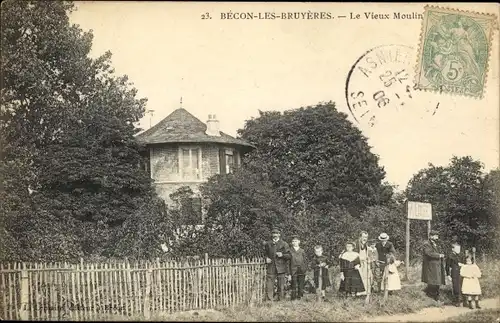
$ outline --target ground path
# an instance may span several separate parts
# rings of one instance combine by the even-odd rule
[[[363,320],[366,322],[439,322],[472,311],[468,308],[461,307],[457,307],[450,305],[445,305],[447,306],[425,308],[415,313],[388,315],[372,317],[367,317]],[[491,309],[500,308],[500,299],[498,298],[483,299],[480,304],[483,309]]]

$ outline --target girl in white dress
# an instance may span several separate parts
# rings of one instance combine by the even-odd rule
[[[391,253],[388,253],[386,257],[387,257],[387,267],[386,271],[387,277],[387,289],[391,295],[394,291],[402,289],[401,288],[401,282],[398,270],[398,266],[399,266],[404,263],[401,261],[396,260],[395,256]],[[382,284],[382,290],[386,289],[385,288],[384,284]]]
[[[481,276],[481,272],[478,266],[472,261],[472,257],[469,255],[466,259],[466,264],[460,267],[460,275],[463,279],[462,284],[462,294],[467,297],[469,308],[473,310],[472,302],[472,298],[474,297],[476,308],[480,309],[479,301],[479,297],[481,294],[481,289],[479,279]]]

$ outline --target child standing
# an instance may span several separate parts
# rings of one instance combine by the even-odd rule
[[[401,282],[399,274],[398,269],[399,266],[404,263],[404,262],[396,260],[395,255],[391,253],[386,254],[387,262],[387,272],[386,270],[387,278],[386,276],[387,282],[387,289],[390,295],[394,292],[392,291],[400,290],[401,288]],[[384,284],[381,285],[383,291],[385,287]]]
[[[472,258],[469,254],[466,259],[466,264],[460,267],[460,274],[463,278],[462,285],[462,294],[467,297],[468,304],[470,309],[473,309],[472,302],[472,298],[474,297],[476,308],[480,309],[479,301],[479,297],[481,294],[481,289],[479,279],[481,276],[481,272],[478,266],[472,261]]]
[[[290,264],[291,286],[291,300],[300,299],[303,297],[304,291],[305,276],[307,269],[307,262],[304,250],[300,246],[300,241],[298,237],[294,236],[291,241],[292,247],[290,250],[291,255]]]
[[[330,281],[328,269],[329,265],[327,257],[323,255],[323,249],[321,245],[314,246],[314,256],[312,259],[311,266],[314,271],[314,281],[315,287],[321,289],[321,297],[324,298],[325,296],[325,289],[331,285]],[[322,279],[322,283],[319,287],[319,280],[320,274]]]

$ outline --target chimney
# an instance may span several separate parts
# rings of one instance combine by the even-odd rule
[[[219,127],[219,122],[216,118],[216,115],[209,114],[208,117],[206,134],[210,136],[220,136]]]

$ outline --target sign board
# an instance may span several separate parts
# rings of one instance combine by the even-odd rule
[[[408,201],[407,210],[408,208],[408,219],[423,220],[428,220],[428,221],[432,220],[432,205],[429,203],[416,202]]]

